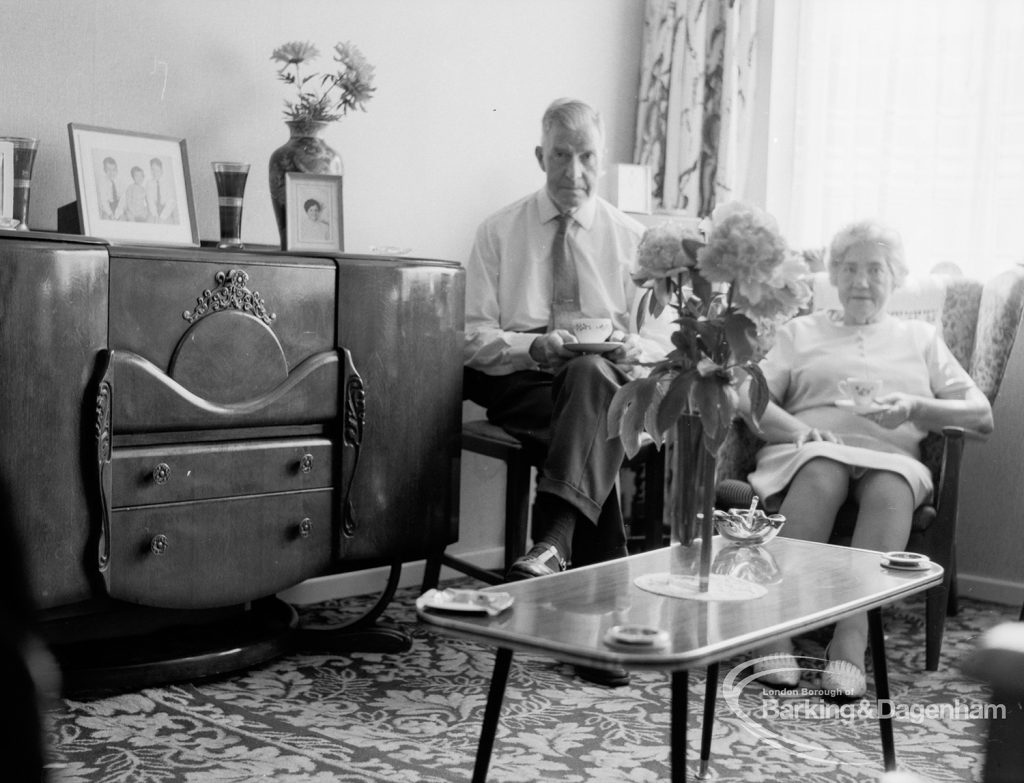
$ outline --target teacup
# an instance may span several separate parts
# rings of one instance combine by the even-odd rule
[[[571,328],[574,335],[580,343],[597,343],[606,342],[613,330],[613,325],[611,319],[605,318],[587,318],[577,318],[572,321]]]
[[[882,386],[882,381],[877,379],[858,377],[849,377],[839,382],[838,387],[841,393],[853,403],[858,406],[868,406],[872,404]]]

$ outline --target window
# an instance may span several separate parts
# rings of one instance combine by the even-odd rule
[[[895,226],[903,236],[911,269],[924,272],[943,262],[952,262],[968,274],[986,277],[1024,258],[1024,126],[1024,3],[1017,0],[775,0],[767,208],[777,216],[790,243],[798,247],[822,245],[847,221],[876,216]]]

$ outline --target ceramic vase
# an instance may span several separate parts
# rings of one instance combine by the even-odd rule
[[[271,154],[269,162],[269,186],[272,203],[281,241],[281,247],[285,247],[287,221],[285,176],[287,172],[318,174],[343,175],[343,166],[341,156],[323,140],[323,133],[331,123],[292,120],[286,123],[290,132],[289,140]]]
[[[700,583],[706,588],[711,565],[711,539],[713,532],[713,517],[715,493],[716,456],[705,447],[702,422],[698,414],[684,414],[678,419],[674,428],[668,433],[665,444],[665,483],[664,512],[670,528],[672,544],[679,544],[687,557],[698,555]]]

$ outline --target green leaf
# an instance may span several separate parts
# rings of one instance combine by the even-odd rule
[[[732,311],[726,316],[724,325],[726,338],[734,361],[741,364],[759,358],[760,346],[757,337],[756,325],[745,315]]]
[[[690,392],[696,373],[692,372],[685,372],[677,375],[673,378],[659,406],[656,422],[657,433],[665,433],[674,425],[676,421],[689,407]]]
[[[608,418],[608,428],[609,438],[614,437],[620,433],[621,425],[624,411],[636,398],[637,390],[635,382],[630,382],[619,388],[614,395],[609,405]]]
[[[664,432],[658,428],[658,416],[663,399],[665,395],[665,384],[651,380],[654,391],[651,402],[648,406],[644,418],[644,431],[653,438],[659,449],[664,440]]]
[[[682,239],[682,246],[685,253],[692,263],[692,265],[695,269],[697,263],[699,250],[705,246],[704,242],[700,240],[686,237]]]
[[[645,321],[648,310],[651,305],[653,298],[651,289],[647,289],[642,296],[637,313],[637,330],[639,331],[642,327]]]
[[[690,272],[690,281],[695,296],[699,298],[703,303],[711,302],[713,295],[711,284],[701,275],[695,266]]]
[[[715,374],[697,379],[691,391],[691,401],[693,408],[699,412],[704,431],[704,443],[708,451],[713,454],[718,452],[729,433],[736,406],[736,393],[732,386],[719,375]]]
[[[617,391],[609,407],[609,437],[619,436],[627,455],[631,458],[640,450],[640,435],[643,430],[645,416],[656,391],[656,383],[647,378],[629,382]],[[613,421],[618,423],[617,428],[612,425]]]
[[[758,424],[767,407],[770,397],[767,381],[761,368],[758,364],[750,362],[743,366],[750,377],[749,394],[751,405],[751,415],[754,423]]]

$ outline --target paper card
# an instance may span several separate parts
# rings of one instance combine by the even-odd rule
[[[650,167],[646,165],[622,164],[613,165],[609,172],[611,191],[611,200],[621,211],[643,214],[650,214],[652,207],[652,196],[651,192],[652,180]]]

